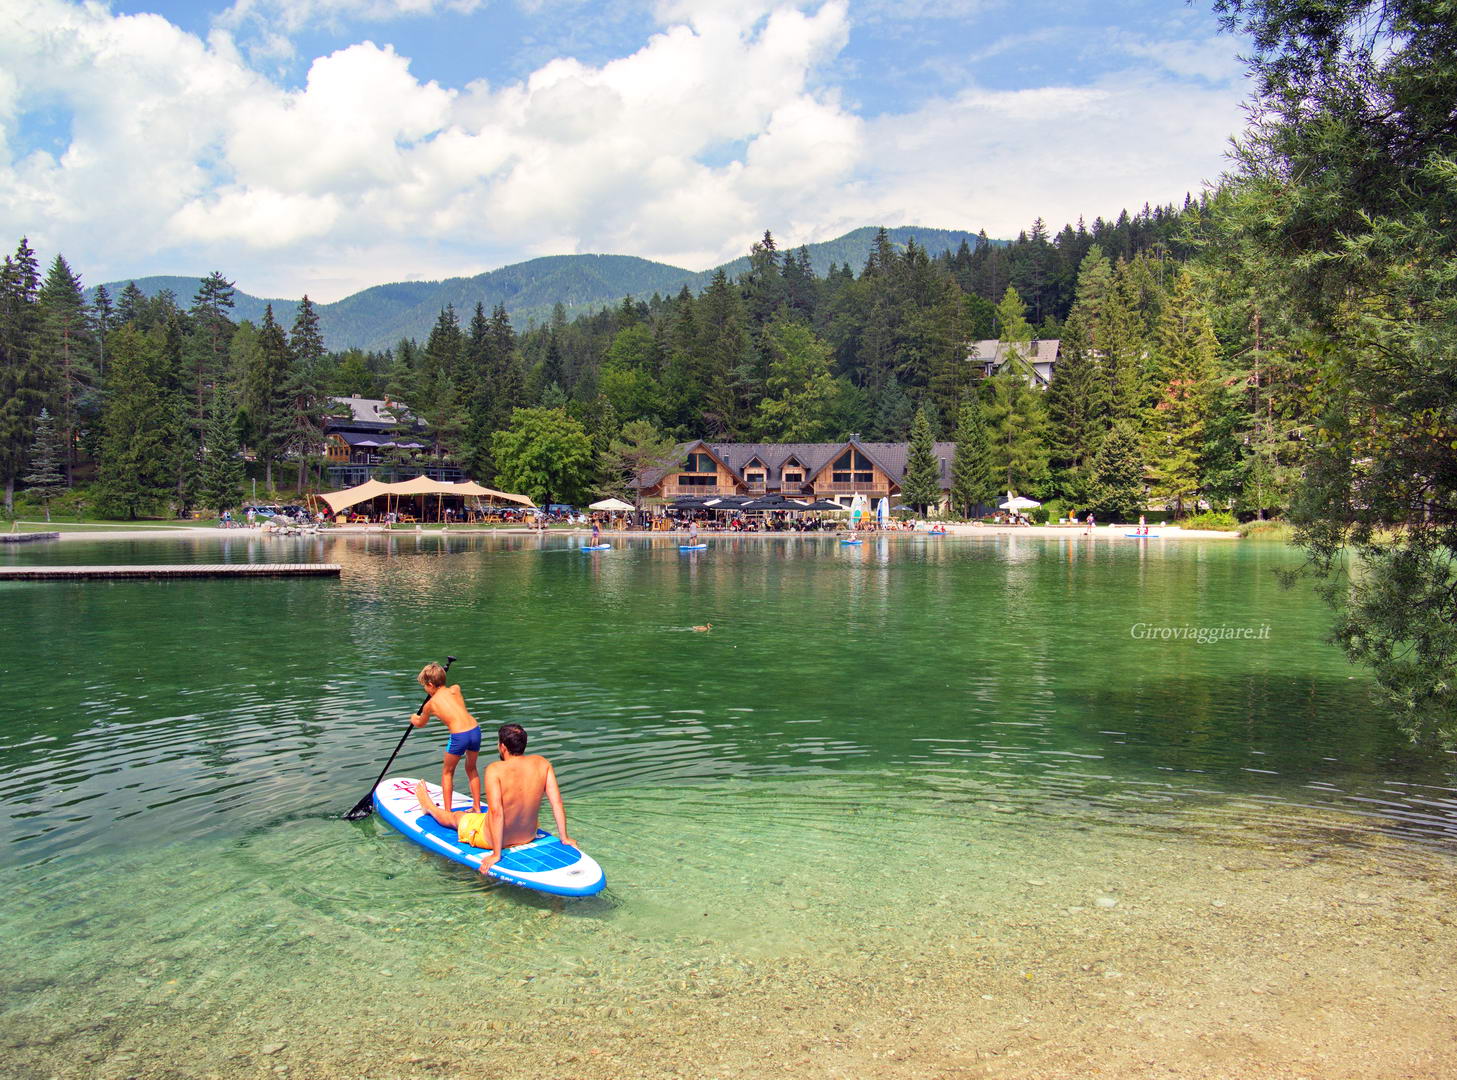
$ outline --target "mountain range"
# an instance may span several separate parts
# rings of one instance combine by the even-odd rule
[[[716,272],[723,270],[731,280],[749,268],[748,255],[699,273],[634,256],[585,254],[545,256],[473,276],[426,282],[398,282],[369,287],[333,303],[315,304],[326,346],[332,350],[355,348],[384,352],[403,338],[425,340],[443,308],[451,304],[464,325],[479,301],[488,315],[497,304],[503,304],[518,330],[547,322],[557,304],[562,304],[569,318],[617,304],[627,295],[643,300],[656,293],[669,296],[687,286],[694,294],[706,286]],[[823,276],[831,265],[850,264],[858,273],[873,248],[877,228],[864,226],[833,240],[806,246],[814,273]],[[934,256],[957,249],[963,241],[974,246],[977,233],[917,227],[898,227],[887,231],[899,249],[912,240]],[[190,306],[202,276],[155,276],[104,283],[114,301],[130,280],[148,297],[170,289],[180,307]],[[299,299],[261,298],[235,289],[233,320],[259,322],[270,304],[276,319],[288,329],[294,321]]]

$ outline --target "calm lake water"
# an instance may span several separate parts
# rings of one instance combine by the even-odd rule
[[[0,725],[0,893],[0,1032],[17,1075],[129,1075],[146,1069],[225,1074],[295,1070],[394,1031],[427,987],[484,1000],[509,989],[538,1019],[671,998],[706,963],[748,968],[787,956],[867,956],[888,920],[927,947],[953,931],[936,906],[993,898],[998,869],[1078,857],[1153,833],[1171,845],[1203,843],[1236,826],[1314,850],[1333,843],[1329,813],[1394,840],[1379,857],[1392,862],[1457,840],[1452,773],[1409,761],[1382,722],[1366,677],[1323,641],[1330,617],[1306,587],[1284,590],[1273,575],[1299,555],[1277,544],[1020,538],[874,539],[855,549],[829,539],[709,539],[709,551],[682,555],[674,542],[616,539],[610,552],[583,554],[573,538],[399,536],[72,542],[4,551],[1,562],[336,561],[341,579],[0,584],[0,676],[11,706]],[[375,818],[348,824],[339,817],[365,793],[420,699],[413,673],[450,652],[459,658],[451,674],[484,727],[517,720],[559,769],[573,836],[605,866],[610,887],[598,898],[568,904],[497,886],[410,846]],[[444,740],[439,726],[409,737],[394,772],[436,777]],[[1251,627],[1254,638],[1206,643],[1150,638],[1150,627]]]

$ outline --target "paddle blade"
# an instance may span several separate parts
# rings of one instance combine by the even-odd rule
[[[344,816],[344,820],[353,821],[360,820],[369,816],[374,812],[373,792],[372,791],[362,799],[349,811]]]

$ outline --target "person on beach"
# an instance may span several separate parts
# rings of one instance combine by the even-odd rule
[[[478,769],[478,755],[481,743],[481,731],[475,718],[467,711],[459,685],[445,686],[446,672],[440,664],[431,662],[422,669],[417,679],[430,697],[419,712],[411,716],[409,722],[416,727],[423,727],[432,715],[440,719],[450,733],[443,760],[441,783],[444,804],[448,808],[453,804],[453,779],[458,764],[464,756],[473,810],[480,812],[482,794],[481,779]]]
[[[480,871],[483,875],[499,860],[503,849],[530,842],[537,836],[541,800],[545,797],[550,804],[560,842],[568,846],[577,846],[568,834],[563,803],[552,764],[542,755],[526,755],[527,734],[519,724],[509,723],[501,726],[498,732],[499,761],[490,763],[486,770],[486,812],[480,812],[478,801],[475,810],[457,812],[435,805],[424,782],[417,785],[415,792],[422,808],[443,826],[455,828],[461,842],[490,851],[481,861]]]

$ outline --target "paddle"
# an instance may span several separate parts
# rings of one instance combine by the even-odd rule
[[[344,816],[344,820],[355,821],[366,817],[374,812],[373,796],[374,790],[384,777],[414,726],[408,722],[404,732],[381,772],[364,797],[349,811]],[[443,669],[448,672],[449,668],[457,657],[448,655]],[[431,700],[428,694],[422,703],[421,710]]]

